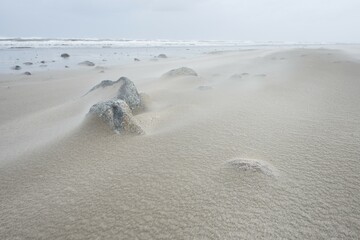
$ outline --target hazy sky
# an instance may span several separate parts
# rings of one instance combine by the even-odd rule
[[[348,42],[360,42],[360,0],[0,0],[0,36],[9,37],[84,37],[117,38],[168,39],[201,39],[275,41],[325,41]]]

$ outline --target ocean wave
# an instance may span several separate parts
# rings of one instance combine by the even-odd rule
[[[276,45],[291,45],[314,44],[321,44],[319,43],[287,42],[275,42],[271,41],[265,42],[243,41],[232,40],[228,41],[218,40],[174,40],[158,39],[154,40],[140,39],[110,39],[88,38],[12,38],[4,38],[0,38],[0,48],[58,48],[81,47],[92,47],[97,48],[110,47],[149,47],[190,46],[214,47],[219,46],[243,46]]]

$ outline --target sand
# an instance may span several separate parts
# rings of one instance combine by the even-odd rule
[[[40,72],[31,76],[6,74],[0,77],[0,239],[357,239],[360,234],[360,65],[358,52],[338,49],[285,49],[255,49],[248,51],[222,52],[184,59],[172,58],[156,62],[144,61],[107,68],[101,75],[97,69],[87,68]],[[110,98],[117,90],[116,86],[96,90],[84,96],[93,86],[106,79],[115,80],[122,76],[130,78],[141,92],[147,93],[152,98],[148,111],[135,116],[146,133],[141,136],[121,136],[110,131],[104,123],[87,120],[85,116],[91,106],[98,101]],[[199,76],[163,77],[164,73],[179,67],[188,67],[195,70]]]

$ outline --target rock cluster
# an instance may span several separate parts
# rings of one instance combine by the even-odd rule
[[[117,81],[105,80],[93,87],[88,93],[95,90],[99,88],[103,88],[117,84],[121,84],[116,96],[109,100],[100,102],[93,105],[90,110],[88,115],[93,116],[99,117],[103,121],[113,130],[117,133],[128,134],[144,134],[144,132],[137,122],[133,115],[142,111],[145,109],[145,104],[147,101],[147,97],[143,94],[139,94],[133,82],[129,79],[125,77],[120,77]]]

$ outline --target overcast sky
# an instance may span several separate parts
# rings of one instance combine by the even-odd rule
[[[0,36],[7,37],[86,37],[109,38],[162,39],[175,39],[194,40],[198,39],[229,40],[280,41],[321,41],[344,42],[360,42],[360,0],[0,0]]]

